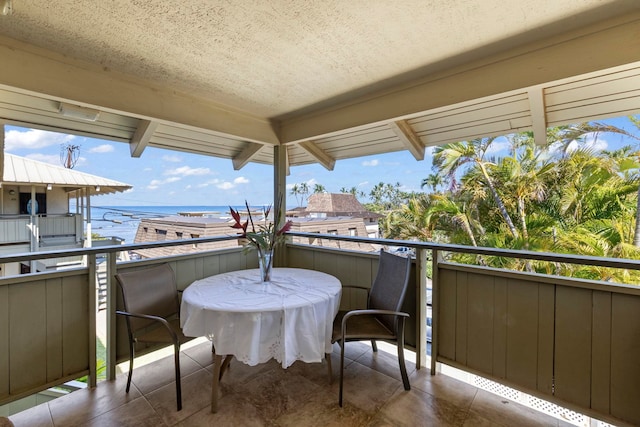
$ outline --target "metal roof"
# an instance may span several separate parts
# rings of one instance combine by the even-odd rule
[[[70,192],[80,189],[87,189],[91,195],[96,195],[123,192],[132,188],[130,185],[113,180],[61,167],[6,153],[4,157],[4,171],[2,183],[8,183],[18,185],[28,185],[45,186],[50,185],[64,188],[66,192]]]
[[[0,122],[103,138],[130,144],[131,156],[141,156],[149,146],[231,159],[237,170],[248,162],[273,163],[273,146],[285,146],[289,166],[318,163],[330,170],[341,159],[404,150],[409,150],[418,161],[424,157],[425,147],[469,138],[533,130],[542,144],[546,126],[640,112],[640,2],[633,0],[419,0],[354,2],[334,1],[258,0],[169,2],[161,0],[139,2],[87,0],[13,0],[13,14],[0,17]],[[99,113],[95,122],[62,114],[65,103],[89,108]]]

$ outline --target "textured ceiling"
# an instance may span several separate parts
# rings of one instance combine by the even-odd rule
[[[0,123],[76,134],[129,143],[132,157],[140,157],[148,146],[231,159],[236,170],[251,162],[296,165],[319,163],[329,170],[341,159],[406,150],[417,160],[425,159],[425,147],[470,138],[533,130],[539,143],[544,143],[546,126],[632,114],[640,110],[640,0],[355,0],[351,1],[255,0],[106,0],[0,0],[13,2],[13,14],[0,17]],[[60,109],[61,102],[100,111],[95,122],[65,116]]]
[[[105,70],[114,71],[199,97],[260,117],[293,117],[297,114],[401,83],[420,74],[479,58],[525,42],[530,42],[637,8],[638,0],[444,0],[360,1],[238,0],[222,1],[200,0],[177,1],[159,0],[55,0],[13,0],[14,15],[0,17],[0,34],[77,59],[100,65]]]

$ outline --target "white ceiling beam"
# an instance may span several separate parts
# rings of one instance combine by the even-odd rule
[[[319,147],[312,141],[303,141],[298,144],[303,149],[324,167],[331,172],[334,168],[336,160]]]
[[[396,134],[405,147],[409,150],[416,160],[420,161],[424,159],[425,151],[425,147],[419,137],[414,131],[406,120],[398,120],[400,121],[392,122],[389,124],[391,128]]]
[[[247,164],[256,154],[263,148],[263,144],[253,143],[248,143],[241,153],[234,157],[232,160],[234,170],[239,170]]]
[[[547,123],[545,109],[544,96],[543,87],[539,86],[537,87],[533,87],[528,90],[528,95],[530,107],[530,112],[532,123],[532,127],[535,143],[539,146],[547,146]]]
[[[140,157],[145,148],[148,146],[149,142],[157,127],[158,123],[153,121],[145,120],[141,120],[138,125],[130,142],[130,148],[131,156],[136,158]]]
[[[286,148],[286,154],[285,158],[286,176],[290,176],[290,157],[289,159],[290,153],[290,146],[285,146]]]
[[[441,68],[429,70],[413,81],[339,104],[304,115],[288,117],[281,122],[280,130],[281,142],[285,144],[331,136],[347,129],[359,129],[386,123],[390,120],[406,119],[422,112],[485,97],[635,62],[640,61],[640,12],[598,23],[494,55],[490,55],[464,63],[441,64]]]
[[[0,76],[0,87],[63,102],[74,103],[112,113],[169,124],[176,124],[209,130],[227,136],[252,142],[279,144],[279,140],[269,120],[231,109],[207,99],[192,96],[112,71],[102,67],[37,48],[0,35],[0,57],[2,61],[2,72]]]

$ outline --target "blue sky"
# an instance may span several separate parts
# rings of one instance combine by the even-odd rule
[[[80,146],[80,154],[75,170],[116,180],[133,186],[132,190],[125,193],[99,196],[92,203],[99,206],[177,206],[200,205],[209,206],[242,205],[246,199],[252,205],[264,205],[272,201],[272,166],[249,163],[239,171],[234,171],[230,160],[147,147],[140,158],[131,158],[128,144],[77,136],[6,126],[5,131],[5,152],[61,166],[60,149],[68,144]],[[312,188],[317,183],[322,185],[330,192],[337,192],[343,187],[350,188],[354,186],[368,194],[374,185],[380,182],[401,184],[403,191],[421,191],[420,182],[431,173],[432,157],[428,148],[424,160],[417,162],[408,151],[336,161],[334,171],[328,171],[319,165],[312,165],[293,167],[287,179],[287,187],[305,182]],[[597,144],[598,149],[614,149],[626,144],[637,143],[616,135],[599,136]],[[625,118],[604,121],[638,134],[636,128]],[[288,194],[287,204],[290,208],[299,205],[294,196]]]

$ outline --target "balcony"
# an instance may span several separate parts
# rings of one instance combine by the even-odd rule
[[[170,356],[136,368],[129,397],[125,393],[126,375],[120,375],[113,381],[100,383],[95,390],[84,389],[10,417],[16,426],[105,425],[195,426],[200,425],[277,425],[285,426],[318,425],[387,425],[404,426],[427,425],[471,425],[566,426],[570,424],[528,408],[444,375],[431,376],[428,369],[416,370],[413,363],[408,364],[412,390],[406,393],[397,374],[397,361],[381,348],[376,356],[368,344],[350,343],[347,348],[344,410],[337,406],[337,383],[327,384],[326,364],[306,364],[299,361],[285,371],[276,362],[250,367],[234,360],[222,381],[222,394],[218,414],[210,414],[210,399],[213,360],[209,343],[200,341],[184,347],[182,359],[184,408],[179,413],[175,409],[175,389],[173,385],[173,361]],[[334,367],[338,365],[339,350],[336,344],[333,355]]]
[[[253,368],[236,363],[224,378],[219,414],[209,414],[211,347],[201,341],[186,349],[183,363],[185,410],[175,412],[171,362],[160,360],[143,367],[136,363],[135,390],[127,397],[123,391],[125,380],[117,374],[116,365],[127,358],[126,331],[112,313],[119,301],[110,280],[117,271],[168,261],[176,273],[179,288],[185,289],[192,281],[213,274],[258,266],[254,255],[244,255],[239,247],[139,261],[116,263],[115,253],[126,249],[159,247],[229,240],[223,237],[68,250],[63,255],[87,254],[88,267],[0,279],[0,350],[0,393],[0,403],[10,402],[40,390],[89,374],[89,387],[12,417],[18,425],[33,425],[30,420],[43,416],[46,423],[63,424],[75,418],[81,422],[122,422],[132,414],[157,425],[195,425],[215,419],[246,416],[266,423],[297,424],[309,419],[343,423],[411,425],[416,420],[445,424],[493,422],[504,425],[565,425],[555,418],[538,418],[534,411],[438,373],[454,367],[470,376],[479,375],[498,384],[620,426],[639,424],[640,412],[635,404],[640,396],[640,369],[637,364],[640,303],[640,288],[621,285],[451,263],[442,254],[457,252],[633,269],[640,268],[637,261],[576,257],[564,255],[326,235],[321,238],[412,247],[416,251],[411,291],[404,306],[413,320],[406,330],[412,385],[410,393],[402,389],[393,356],[372,354],[368,345],[347,344],[349,362],[345,387],[346,408],[338,409],[336,385],[328,386],[325,364],[297,364],[285,371],[270,362]],[[344,284],[369,285],[376,268],[376,254],[290,243],[282,250],[279,265],[315,269],[337,276]],[[96,275],[95,258],[103,252],[108,256],[106,339],[108,381],[96,383]],[[433,307],[431,357],[427,354],[427,300],[426,277],[428,251],[433,257]],[[61,256],[61,251],[0,257],[0,263]],[[341,308],[354,308],[363,303],[363,294],[343,292]],[[307,237],[306,233],[290,233],[295,237]],[[157,349],[140,349],[139,354]]]

